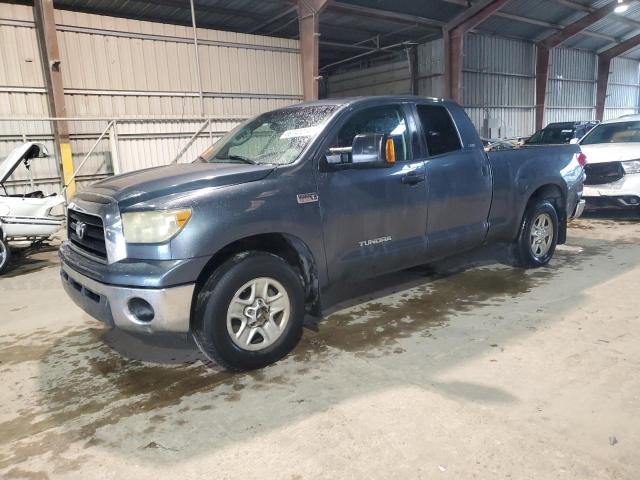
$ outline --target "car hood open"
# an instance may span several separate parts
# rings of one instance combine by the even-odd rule
[[[79,194],[79,198],[90,200],[91,195],[105,196],[115,199],[119,204],[121,208],[167,195],[181,193],[204,188],[219,187],[261,180],[274,170],[274,165],[253,165],[234,163],[194,163],[192,164],[180,164],[141,170],[112,177],[95,183],[83,193]]]
[[[26,142],[21,145],[10,152],[8,156],[0,163],[0,184],[6,181],[20,164],[20,163],[26,159],[49,156],[44,145],[33,142]]]

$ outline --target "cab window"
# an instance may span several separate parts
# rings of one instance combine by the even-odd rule
[[[424,134],[428,150],[430,156],[434,156],[456,151],[461,150],[462,146],[460,140],[457,130],[448,112],[444,107],[428,105],[418,105],[417,110]]]

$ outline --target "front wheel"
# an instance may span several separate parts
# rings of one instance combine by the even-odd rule
[[[216,269],[200,290],[197,297],[192,328],[195,341],[206,356],[228,370],[239,371],[260,368],[279,360],[293,349],[302,335],[304,315],[304,291],[299,277],[294,269],[280,257],[265,252],[245,252],[235,256]]]
[[[558,218],[556,210],[552,203],[547,200],[540,200],[529,205],[524,216],[518,238],[513,246],[514,254],[517,265],[526,268],[536,268],[548,264],[554,254],[558,238]]]
[[[0,239],[0,275],[6,272],[10,266],[11,258],[11,251],[7,241],[1,238]]]

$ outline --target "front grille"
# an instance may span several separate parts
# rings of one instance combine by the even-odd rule
[[[68,210],[68,237],[71,243],[80,249],[102,259],[106,259],[106,248],[104,230],[102,218],[98,216],[82,213],[72,210]],[[77,232],[77,227],[79,223],[85,224],[84,234],[81,239]]]
[[[620,180],[625,174],[621,162],[607,162],[601,163],[587,164],[585,167],[586,179],[584,183],[587,185],[600,185],[614,182]]]

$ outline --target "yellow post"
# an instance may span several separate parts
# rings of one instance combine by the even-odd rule
[[[75,179],[73,178],[74,168],[72,156],[71,147],[69,143],[61,143],[60,148],[62,168],[64,183],[67,187],[67,199],[71,199],[76,193],[76,188]]]

